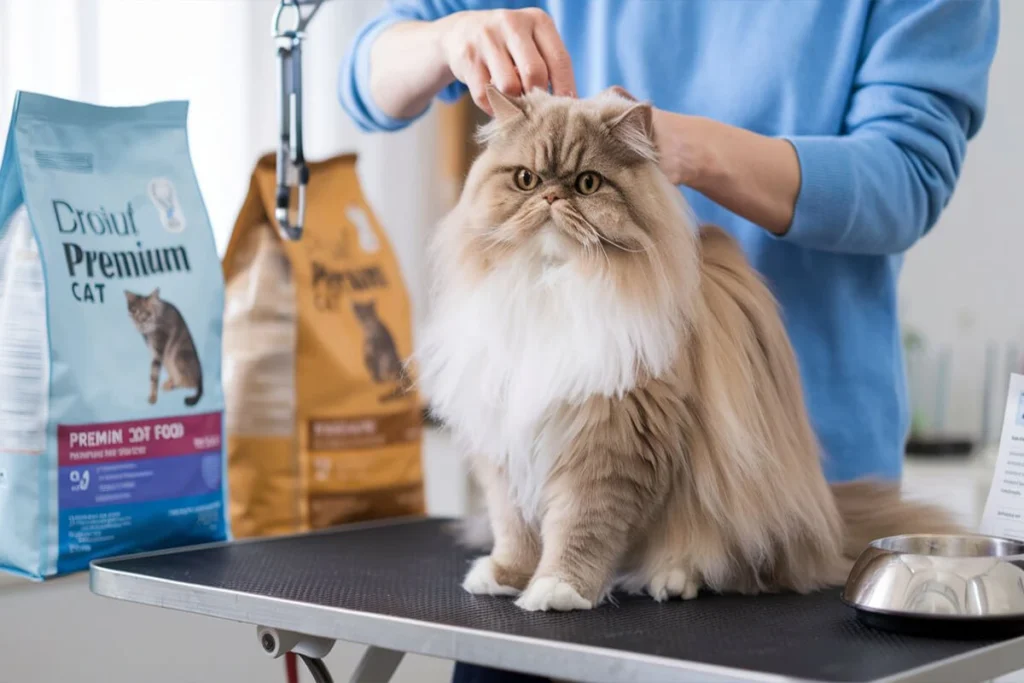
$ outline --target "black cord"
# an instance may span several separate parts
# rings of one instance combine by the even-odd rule
[[[315,683],[333,683],[333,679],[322,659],[309,657],[305,655],[299,654],[299,658],[303,661],[310,672]]]

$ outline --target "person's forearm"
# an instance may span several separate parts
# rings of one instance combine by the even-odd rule
[[[792,222],[801,181],[799,160],[793,146],[786,140],[768,137],[706,118],[682,115],[656,110],[653,122],[663,170],[674,183],[691,187],[730,211],[778,235],[785,234]]]
[[[396,24],[381,33],[374,42],[370,51],[370,89],[374,102],[388,116],[398,119],[410,119],[423,112],[438,93],[454,80],[445,60],[441,45],[441,36],[446,19],[430,22],[412,21]]]

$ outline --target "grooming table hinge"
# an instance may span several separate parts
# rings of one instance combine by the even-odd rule
[[[309,669],[316,683],[331,683],[331,677],[322,660],[331,650],[335,644],[334,640],[269,627],[259,626],[257,630],[257,636],[262,650],[271,657],[278,658],[289,652],[293,652],[300,657]],[[349,683],[388,683],[404,657],[404,652],[371,646],[366,650],[351,677]]]
[[[257,636],[262,650],[268,655],[274,658],[278,658],[289,652],[293,652],[313,658],[321,659],[329,653],[336,642],[332,640],[274,628],[259,626],[257,630]]]

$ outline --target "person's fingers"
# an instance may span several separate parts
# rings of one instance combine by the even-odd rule
[[[511,56],[506,47],[505,39],[497,29],[487,29],[483,38],[481,46],[481,51],[491,78],[491,83],[503,93],[514,97],[522,94],[522,86]]]
[[[549,74],[545,63],[530,35],[514,34],[508,38],[508,49],[519,75],[522,91],[526,93],[535,88],[546,90],[549,83]]]
[[[493,117],[493,113],[486,92],[487,87],[491,82],[491,76],[486,66],[481,62],[478,61],[468,65],[468,72],[465,77],[465,83],[475,104],[487,114]]]
[[[564,45],[550,16],[538,9],[537,17],[534,27],[533,36],[537,47],[546,65],[554,95],[576,96],[576,88],[571,59]]]

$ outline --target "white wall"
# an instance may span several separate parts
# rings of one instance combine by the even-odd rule
[[[1024,353],[1024,304],[1016,296],[1023,291],[1021,276],[1024,266],[1024,90],[1021,86],[1024,67],[1024,2],[1005,0],[1001,4],[1002,17],[1000,41],[991,75],[988,116],[979,135],[970,143],[960,183],[949,206],[935,229],[908,253],[900,288],[904,322],[924,332],[932,345],[950,344],[952,357],[948,420],[949,429],[975,431],[980,427],[985,343],[999,343],[999,379],[1006,377],[1002,370],[1007,344],[1014,341]],[[993,424],[1001,419],[1006,383],[998,381],[992,391]],[[926,385],[919,396],[922,403],[931,405]]]

